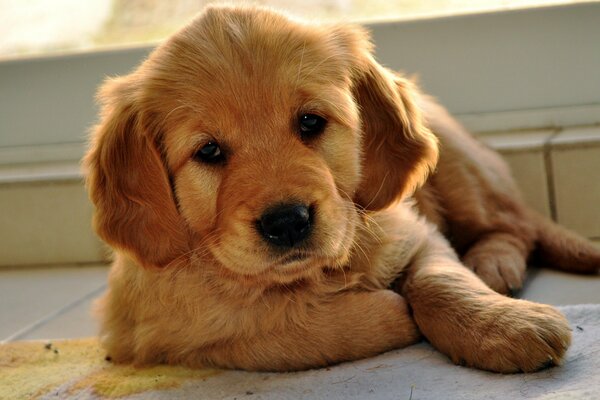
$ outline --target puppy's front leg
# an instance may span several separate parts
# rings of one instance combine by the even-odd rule
[[[406,346],[417,341],[420,335],[415,324],[410,315],[405,300],[399,295],[389,290],[378,290],[370,292],[365,291],[340,293],[329,298],[301,305],[302,310],[288,312],[282,317],[287,319],[276,324],[279,328],[246,338],[241,338],[201,351],[202,362],[215,366],[251,370],[276,371],[286,371],[313,368],[371,356],[395,348]],[[189,360],[188,364],[193,364],[195,360]]]
[[[434,236],[425,246],[410,268],[403,290],[413,310],[413,315],[423,335],[438,349],[451,357],[454,362],[492,371],[503,372],[533,371],[560,363],[570,342],[570,328],[565,318],[553,307],[522,300],[511,299],[500,295],[490,289],[471,271],[460,264],[456,256],[442,237]]]

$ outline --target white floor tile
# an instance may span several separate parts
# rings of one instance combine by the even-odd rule
[[[47,323],[21,337],[19,340],[59,339],[63,338],[65,339],[87,337],[98,335],[99,329],[98,324],[91,311],[93,302],[97,299],[97,294],[91,298],[86,299],[73,308],[47,322]]]
[[[30,269],[0,270],[0,340],[4,340],[17,332],[42,320],[62,308],[79,300],[90,293],[105,285],[108,270],[108,266],[99,266],[71,267],[61,267],[38,269]]]

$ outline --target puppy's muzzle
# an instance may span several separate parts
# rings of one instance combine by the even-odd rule
[[[261,217],[257,224],[258,230],[263,238],[270,244],[280,248],[292,248],[297,247],[303,243],[310,235],[313,227],[313,209],[303,204],[281,204],[266,210]]]

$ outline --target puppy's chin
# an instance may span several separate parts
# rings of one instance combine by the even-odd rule
[[[342,268],[348,263],[356,231],[357,215],[352,215],[336,226],[336,232],[323,234],[321,238],[313,240],[313,244],[304,249],[290,250],[286,252],[277,254],[236,246],[232,243],[243,243],[243,239],[233,237],[225,238],[218,244],[210,248],[214,257],[228,273],[232,277],[239,277],[241,281],[263,284],[271,284],[275,283],[284,284],[316,276],[325,268]]]

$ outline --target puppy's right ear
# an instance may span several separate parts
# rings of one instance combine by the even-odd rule
[[[187,236],[185,224],[178,212],[169,183],[169,178],[157,146],[156,139],[142,119],[142,114],[136,101],[130,78],[123,77],[105,83],[98,96],[102,106],[101,120],[92,133],[91,146],[83,161],[87,174],[87,185],[90,197],[95,206],[94,227],[100,237],[113,247],[127,252],[144,266],[164,266],[186,252],[187,246]]]

